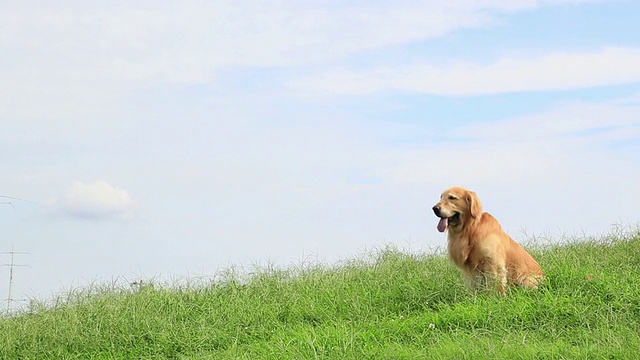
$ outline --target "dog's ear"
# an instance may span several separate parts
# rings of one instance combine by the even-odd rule
[[[471,191],[468,191],[466,195],[466,200],[468,204],[470,211],[470,213],[473,218],[477,218],[481,216],[482,212],[482,206],[475,192]]]

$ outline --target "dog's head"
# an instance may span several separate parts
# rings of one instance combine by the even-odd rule
[[[440,220],[437,226],[438,231],[443,232],[448,229],[457,230],[466,222],[480,217],[482,213],[482,206],[476,194],[472,191],[459,187],[451,187],[443,192],[438,203],[432,207],[435,214]]]

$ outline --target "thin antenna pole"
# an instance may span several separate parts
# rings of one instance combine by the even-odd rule
[[[16,252],[14,249],[14,244],[12,244],[11,252],[5,252],[0,254],[6,255],[10,255],[10,263],[1,266],[9,267],[9,283],[7,299],[7,313],[9,313],[11,309],[11,304],[13,300],[12,297],[13,275],[13,271],[14,267],[23,266],[27,266],[29,265],[15,264],[14,259],[14,255],[17,254],[21,255],[26,254],[30,254],[26,252]]]
[[[11,311],[10,310],[11,302],[12,297],[11,296],[13,281],[13,277],[14,257],[14,246],[12,243],[12,248],[10,258],[11,256],[11,260],[9,268],[9,285],[8,289],[7,308],[7,312]]]

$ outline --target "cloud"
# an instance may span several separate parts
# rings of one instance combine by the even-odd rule
[[[390,5],[382,3],[373,6],[369,3],[342,5],[319,2],[304,3],[237,1],[158,3],[141,1],[129,2],[125,6],[93,4],[75,6],[72,1],[32,6],[26,3],[16,3],[3,7],[0,18],[1,27],[12,31],[0,31],[0,77],[12,90],[0,92],[0,118],[20,126],[45,128],[47,133],[66,133],[68,129],[108,127],[118,115],[113,113],[133,91],[169,84],[175,85],[215,83],[220,74],[228,73],[229,69],[297,67],[343,59],[363,51],[412,42],[441,35],[462,27],[479,26],[487,22],[486,9],[511,9],[529,6],[530,1],[514,2],[521,5],[503,5],[499,2],[486,2],[480,6],[462,2],[444,6],[437,2],[416,3],[412,1],[395,2]]]
[[[97,181],[93,183],[76,182],[66,189],[62,195],[58,198],[53,199],[48,202],[49,207],[63,214],[77,218],[90,219],[131,219],[134,206],[134,202],[126,190],[114,187],[104,181]]]
[[[540,4],[535,1],[521,0],[517,1],[429,1],[367,2],[346,4],[319,2],[288,3],[282,2],[229,1],[164,3],[160,6],[153,2],[138,1],[122,6],[90,5],[79,7],[68,4],[32,7],[19,3],[8,6],[0,15],[0,23],[12,31],[0,34],[0,47],[5,48],[0,70],[3,79],[17,79],[16,84],[46,96],[59,96],[59,83],[63,84],[74,95],[83,93],[82,89],[97,100],[104,95],[104,86],[119,88],[159,82],[201,83],[214,80],[218,72],[233,67],[268,67],[299,66],[342,59],[360,52],[419,41],[444,35],[458,29],[478,27],[493,23],[500,13],[529,10]],[[46,81],[50,86],[34,89],[30,83]]]
[[[440,67],[427,64],[417,64],[403,68],[389,67],[380,67],[362,71],[355,71],[347,69],[311,76],[305,79],[291,82],[290,86],[305,91],[339,94],[362,95],[385,91],[407,91],[421,93],[443,95],[481,95],[513,92],[567,90],[640,82],[640,48],[608,47],[595,52],[569,53],[554,53],[536,56],[503,58],[490,65],[481,65],[470,63],[460,63]]]
[[[572,139],[576,140],[581,139],[591,143],[616,140],[621,138],[637,136],[640,125],[640,105],[627,101],[616,101],[595,103],[591,102],[577,102],[565,104],[544,112],[507,120],[468,125],[461,129],[455,129],[450,132],[451,136],[463,136],[469,139],[478,139],[518,143],[529,141],[562,139],[563,141]]]
[[[381,173],[387,181],[401,183],[517,183],[540,186],[575,180],[574,175],[594,172],[593,164],[599,164],[599,176],[621,177],[626,178],[639,175],[629,164],[635,162],[640,145],[640,106],[632,101],[611,101],[598,103],[571,103],[562,105],[545,112],[506,120],[462,125],[448,130],[447,134],[451,141],[440,141],[436,144],[426,144],[417,148],[393,150],[391,157],[397,161]]]
[[[7,5],[0,14],[0,24],[11,31],[0,31],[0,77],[12,90],[0,92],[0,115],[5,123],[26,128],[23,132],[33,137],[34,129],[40,129],[41,137],[64,136],[70,132],[95,132],[118,131],[119,126],[127,126],[123,114],[132,114],[122,106],[131,105],[130,96],[168,85],[215,84],[233,71],[260,68],[286,69],[291,77],[304,72],[307,67],[332,66],[366,52],[389,48],[394,53],[401,46],[439,37],[460,29],[477,28],[495,24],[504,13],[527,11],[538,6],[554,5],[554,1],[414,1],[392,2],[284,2],[226,1],[206,2],[194,1],[157,3],[146,1],[128,2],[124,5],[94,3],[76,6],[72,0],[35,6],[20,1]],[[417,68],[413,70],[391,70],[383,78],[406,73],[405,79],[389,81],[369,77],[377,72],[362,74],[366,81],[361,81],[358,74],[346,73],[346,84],[331,71],[333,82],[304,80],[298,82],[302,88],[321,89],[326,87],[335,92],[356,92],[381,90],[389,86],[421,90],[420,85],[411,83],[413,74],[428,76],[430,71],[437,73],[442,69]]]

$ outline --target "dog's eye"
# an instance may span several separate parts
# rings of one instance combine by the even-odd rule
[[[454,196],[449,196],[448,199],[451,200],[456,200],[458,199]]]

